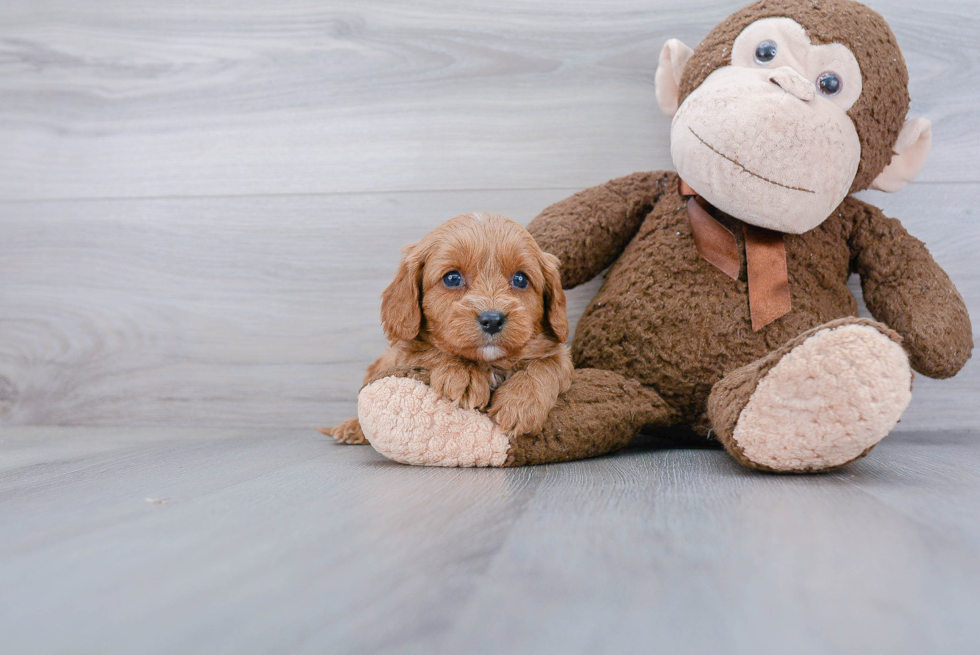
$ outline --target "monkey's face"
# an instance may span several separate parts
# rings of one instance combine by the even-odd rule
[[[803,233],[822,223],[849,193],[861,160],[861,144],[854,125],[847,112],[862,94],[862,72],[854,55],[843,44],[813,45],[802,25],[788,18],[766,18],[750,24],[734,41],[730,65],[715,70],[679,105],[671,127],[671,154],[679,175],[696,191],[716,207],[748,223],[786,233]]]

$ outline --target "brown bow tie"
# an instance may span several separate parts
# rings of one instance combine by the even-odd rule
[[[792,308],[784,241],[782,233],[744,223],[745,248],[748,278],[749,305],[753,331],[757,331],[789,312]],[[702,257],[734,280],[739,279],[740,261],[736,240],[732,232],[713,217],[698,203],[698,194],[681,179],[680,186],[681,195],[688,198],[687,209],[697,250]]]

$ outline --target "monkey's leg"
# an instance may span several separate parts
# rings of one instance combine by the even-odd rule
[[[656,392],[616,373],[597,369],[578,369],[573,372],[572,385],[566,393],[560,396],[540,434],[511,437],[506,466],[514,466],[549,463],[589,458],[613,452],[627,446],[644,426],[667,426],[677,422],[676,414]]]
[[[767,471],[804,473],[834,470],[866,455],[895,426],[910,401],[912,372],[905,352],[899,344],[900,337],[884,325],[867,319],[844,318],[811,329],[763,358],[732,372],[714,386],[707,405],[713,432],[732,456],[744,465]]]
[[[652,391],[615,373],[592,369],[575,370],[570,390],[560,397],[540,435],[508,436],[485,414],[457,407],[428,388],[426,371],[402,367],[382,373],[363,388],[358,400],[360,421],[369,441],[376,450],[390,459],[407,464],[435,466],[515,466],[581,459],[611,452],[627,445],[644,425],[667,425],[676,421],[674,412]]]

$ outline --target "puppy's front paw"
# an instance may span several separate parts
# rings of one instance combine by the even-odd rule
[[[320,432],[334,438],[339,442],[351,445],[361,445],[369,443],[362,430],[357,418],[351,418],[332,428],[323,428],[319,429]]]
[[[512,378],[495,392],[488,414],[503,431],[512,435],[537,434],[543,429],[550,411],[555,402],[539,398],[539,390],[529,383],[523,383],[518,379]]]
[[[440,367],[431,371],[431,387],[439,393],[464,409],[483,409],[490,401],[491,391],[488,376],[481,371],[467,367],[466,366],[450,366]]]

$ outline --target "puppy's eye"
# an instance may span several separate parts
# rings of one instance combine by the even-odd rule
[[[444,285],[448,288],[456,288],[462,285],[463,281],[462,275],[457,271],[451,271],[443,276],[442,280]]]
[[[528,284],[528,278],[524,273],[519,271],[515,273],[512,279],[512,285],[519,289],[523,289],[527,288]]]
[[[755,59],[758,64],[765,65],[773,61],[777,53],[777,46],[775,42],[768,40],[759,44],[755,53]]]

